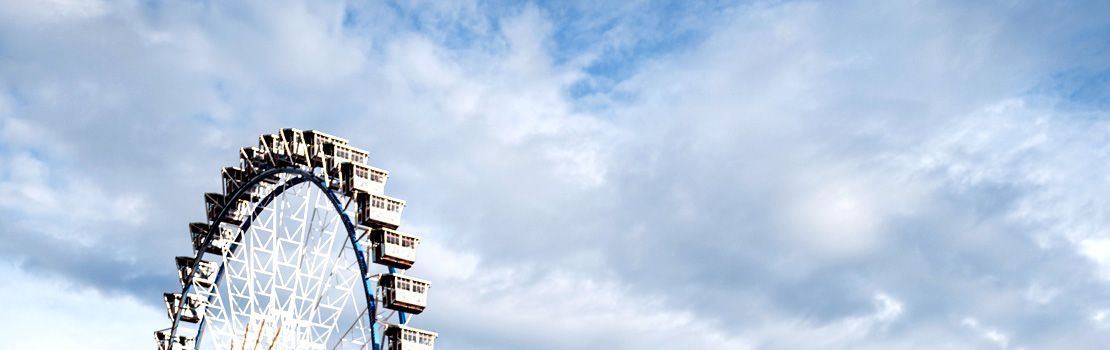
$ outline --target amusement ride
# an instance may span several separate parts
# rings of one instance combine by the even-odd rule
[[[368,152],[348,144],[348,140],[318,131],[286,128],[275,134],[260,135],[257,147],[240,148],[238,165],[221,169],[222,191],[204,194],[207,220],[188,224],[193,255],[175,257],[181,290],[163,294],[171,327],[154,332],[159,350],[236,349],[266,350],[311,349],[433,350],[437,333],[412,327],[413,319],[426,308],[430,282],[405,273],[415,262],[421,237],[399,230],[401,214],[407,202],[384,194],[388,171],[368,165]]]

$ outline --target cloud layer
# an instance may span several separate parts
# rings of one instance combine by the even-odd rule
[[[243,4],[71,1],[4,1],[0,6],[0,219],[0,274],[45,295],[28,301],[21,313],[44,319],[93,317],[103,309],[52,309],[48,304],[88,300],[125,309],[120,321],[84,335],[107,347],[145,347],[160,318],[159,293],[176,285],[170,257],[188,251],[184,224],[202,216],[201,193],[218,188],[218,169],[260,133],[287,126],[336,132],[369,149],[372,164],[391,170],[390,193],[410,201],[404,225],[429,240],[415,272],[435,281],[430,308],[418,324],[441,332],[443,349],[686,348],[759,349],[838,348],[867,349],[1095,349],[1110,341],[1110,238],[1104,191],[1110,188],[1107,110],[1108,24],[1103,3],[813,2],[760,2],[702,5],[425,2],[376,4],[273,2]],[[0,327],[0,334],[21,344],[54,325],[37,321],[22,328]],[[13,285],[0,285],[0,295],[15,294]],[[22,322],[0,316],[0,326]]]

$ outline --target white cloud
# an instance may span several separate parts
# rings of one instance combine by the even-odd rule
[[[4,300],[4,312],[0,313],[0,335],[4,340],[5,348],[18,349],[73,349],[77,348],[130,349],[154,348],[153,326],[165,322],[166,317],[163,312],[129,296],[108,295],[68,282],[45,278],[21,271],[19,267],[6,262],[0,265],[0,300]],[[159,296],[150,296],[153,300]]]
[[[37,1],[15,0],[7,0],[0,3],[0,16],[6,17],[10,19],[28,20],[48,22],[87,19],[101,16],[109,12],[109,6],[102,1],[96,0],[51,0]]]
[[[983,339],[1002,349],[1009,349],[1010,337],[998,330],[982,325],[979,320],[971,317],[965,317],[960,323],[970,329]]]
[[[1032,302],[1038,304],[1046,304],[1050,303],[1060,295],[1061,290],[1057,288],[1047,287],[1037,283],[1032,283],[1028,288],[1026,292],[1026,298]]]
[[[1020,196],[1006,209],[1004,220],[1033,228],[1027,233],[1043,250],[1062,245],[1072,247],[1077,254],[1088,258],[1103,270],[1100,274],[1105,278],[1110,248],[1105,233],[1100,228],[1110,221],[1110,216],[1097,209],[1110,204],[1106,199],[1090,190],[1105,187],[1110,183],[1104,173],[1110,169],[1102,162],[1091,162],[1108,156],[1107,150],[1101,146],[1109,125],[1104,121],[1080,114],[1057,111],[1038,103],[1034,104],[1022,99],[1008,99],[987,106],[946,127],[935,140],[923,147],[919,160],[923,171],[934,171],[942,173],[955,191],[966,191],[977,186],[996,186],[1020,191]]]
[[[860,174],[840,175],[820,174],[800,185],[793,203],[786,208],[784,220],[787,231],[791,233],[798,244],[806,247],[813,252],[835,256],[848,256],[866,253],[878,246],[884,229],[884,221],[898,208],[875,189],[878,181],[861,180],[865,175]],[[911,195],[906,191],[898,193],[902,195]]]
[[[46,163],[26,152],[14,153],[4,162],[8,172],[6,178],[0,178],[0,208],[30,214],[40,218],[53,218],[69,224],[62,227],[89,222],[116,222],[134,226],[144,222],[143,210],[147,204],[141,196],[131,193],[107,193],[95,183],[76,174],[53,174]],[[71,236],[72,232],[62,234],[63,238]],[[72,237],[81,240],[91,238],[89,237]]]
[[[1079,242],[1079,249],[1082,254],[1096,263],[1099,270],[1099,276],[1110,281],[1110,238],[1093,238],[1083,240]]]
[[[1101,329],[1110,329],[1110,310],[1106,309],[1101,309],[1091,313],[1090,317],[1095,326]]]
[[[760,338],[758,348],[785,349],[810,347],[831,348],[859,348],[875,342],[875,336],[884,332],[886,328],[903,316],[904,308],[902,303],[889,295],[878,291],[873,297],[874,303],[874,310],[866,314],[849,316],[823,324],[814,324],[805,321],[777,320],[766,327],[752,332]]]
[[[525,346],[538,349],[576,348],[586,344],[596,347],[628,349],[658,347],[691,347],[729,349],[752,349],[750,342],[721,328],[712,320],[702,319],[684,307],[686,300],[667,301],[659,297],[642,295],[618,282],[564,269],[539,269],[533,266],[497,267],[483,263],[479,257],[471,253],[452,250],[433,241],[422,245],[422,263],[414,271],[437,281],[430,302],[436,305],[434,320],[428,322],[480,338],[499,338],[503,346]],[[900,313],[900,305],[885,297],[879,318],[889,318]],[[461,343],[458,348],[483,348],[483,344]],[[636,334],[634,338],[618,336]],[[453,322],[466,319],[473,322]]]

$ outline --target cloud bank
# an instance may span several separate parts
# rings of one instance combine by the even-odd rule
[[[170,257],[188,251],[184,225],[203,215],[199,194],[218,187],[218,167],[235,161],[236,150],[262,132],[288,126],[336,132],[369,149],[372,164],[391,170],[390,193],[410,201],[404,225],[428,239],[416,272],[436,282],[429,310],[418,325],[443,333],[440,347],[453,349],[698,348],[739,349],[849,348],[854,349],[1095,349],[1109,341],[1110,234],[1106,233],[1110,125],[1107,121],[1108,7],[1099,2],[912,2],[761,2],[705,4],[428,2],[368,4],[333,2],[188,3],[71,1],[4,1],[0,6],[0,235],[0,295],[32,294],[18,312],[36,322],[0,316],[0,334],[20,348],[57,327],[54,318],[76,327],[114,309],[119,323],[89,322],[81,336],[110,348],[150,346],[150,332],[161,325],[160,292],[176,285]],[[62,307],[82,300],[97,307]]]

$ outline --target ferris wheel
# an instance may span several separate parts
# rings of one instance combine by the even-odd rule
[[[240,149],[240,166],[222,168],[223,192],[204,194],[207,221],[188,224],[194,254],[175,258],[182,290],[163,294],[171,326],[155,332],[159,350],[235,349],[312,349],[433,350],[437,333],[412,327],[413,317],[425,310],[430,282],[404,273],[415,263],[420,237],[397,230],[405,201],[384,195],[388,171],[367,165],[368,152],[349,145],[347,140],[317,131],[286,128],[277,133],[260,136],[258,146]]]

